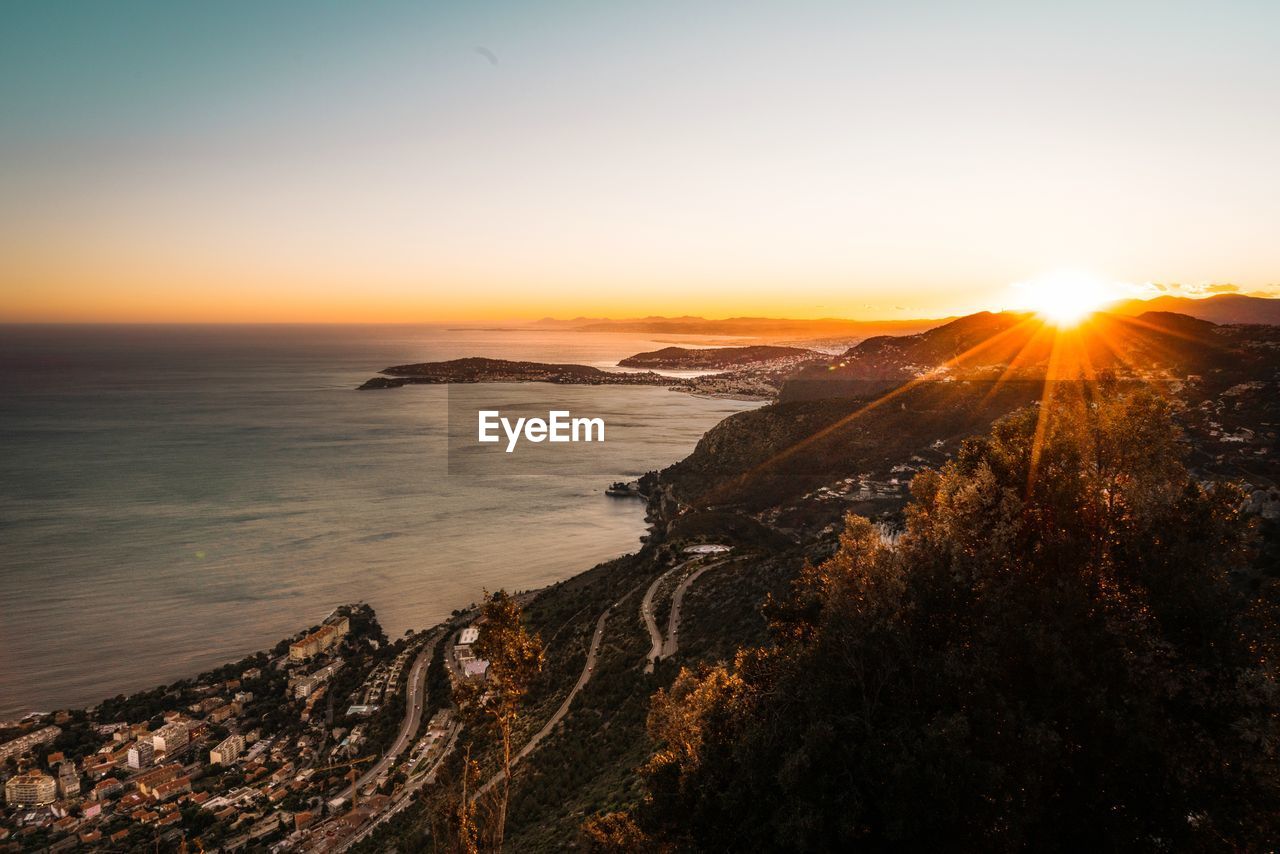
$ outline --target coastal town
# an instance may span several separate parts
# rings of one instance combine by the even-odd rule
[[[339,851],[361,827],[375,821],[430,779],[460,726],[448,702],[448,687],[428,695],[428,683],[447,686],[449,679],[484,680],[488,664],[473,654],[478,628],[462,625],[466,617],[388,643],[370,606],[360,604],[338,607],[319,624],[281,642],[274,649],[166,687],[106,701],[88,710],[64,709],[0,723],[0,775],[3,779],[4,807],[0,817],[0,851],[143,850],[194,851]],[[446,634],[452,659],[443,661]],[[432,683],[433,664],[443,681]]]

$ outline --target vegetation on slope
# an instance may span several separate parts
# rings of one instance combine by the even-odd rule
[[[635,809],[594,820],[586,831],[598,847],[633,850],[1021,850],[1196,850],[1264,847],[1280,833],[1280,787],[1275,754],[1278,692],[1273,668],[1276,610],[1270,586],[1249,575],[1254,537],[1235,487],[1202,485],[1188,475],[1166,406],[1152,396],[1019,412],[999,423],[988,437],[967,442],[955,462],[916,478],[907,531],[894,549],[864,520],[851,518],[836,556],[803,574],[792,596],[771,606],[774,646],[742,651],[732,666],[682,672],[671,690],[658,693],[648,722],[660,748],[645,768],[646,797]]]

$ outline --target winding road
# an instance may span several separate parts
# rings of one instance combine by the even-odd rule
[[[427,772],[415,776],[405,786],[390,808],[375,817],[360,828],[356,834],[342,843],[338,850],[345,851],[358,844],[375,832],[381,824],[398,814],[414,802],[412,796],[425,785],[434,783],[438,769],[453,748],[460,731],[460,726],[455,726],[450,732],[447,742]]]
[[[676,654],[678,650],[678,630],[680,622],[680,614],[684,596],[689,587],[704,573],[722,565],[728,561],[719,561],[699,568],[688,576],[676,589],[673,594],[668,623],[667,637],[661,648],[661,657],[665,659]]]
[[[650,584],[642,600],[640,609],[652,643],[645,671],[652,672],[656,658],[674,654],[678,649],[678,630],[684,594],[702,574],[727,562],[721,561],[701,567],[684,579],[674,592],[665,642],[653,616],[653,599],[663,580],[693,562],[695,558],[672,567]],[[416,734],[425,697],[425,673],[437,643],[451,632],[450,628],[431,638],[416,659],[409,676],[406,716],[396,740],[375,766],[357,781],[355,788],[363,787],[387,770]],[[569,712],[574,700],[592,677],[610,613],[624,604],[640,587],[636,587],[598,616],[583,668],[574,686],[550,718],[512,758],[512,767],[534,752]],[[412,781],[391,808],[361,829],[340,847],[344,850],[368,837],[378,825],[403,809],[411,802],[410,795],[423,785],[434,781],[435,769],[451,749],[460,731],[455,729],[430,772]],[[503,773],[498,771],[471,796],[473,800],[479,799],[502,781]],[[352,796],[352,787],[347,787],[339,797],[344,801]]]
[[[512,768],[520,761],[536,750],[542,740],[552,732],[557,724],[567,715],[574,699],[591,678],[603,637],[607,619],[612,610],[622,602],[613,604],[599,616],[583,669],[576,683],[562,703],[544,725],[511,759]],[[501,771],[492,777],[476,791],[474,798],[481,797],[501,781],[503,775]]]
[[[574,686],[556,711],[544,725],[512,758],[512,768],[521,760],[536,750],[543,739],[552,733],[555,727],[568,713],[574,699],[591,679],[604,635],[606,622],[611,612],[620,607],[639,589],[637,586],[603,612],[597,620],[595,629],[584,666]],[[490,790],[502,780],[502,772],[498,772],[476,791],[474,798],[478,798]]]
[[[651,647],[644,670],[645,673],[653,673],[657,658],[663,655],[664,643],[662,634],[653,615],[653,600],[657,590],[663,581],[671,575],[689,564],[692,560],[678,564],[656,578],[648,588],[641,602],[640,611],[650,636],[651,642]]]
[[[425,643],[422,650],[415,659],[408,678],[406,693],[406,713],[395,741],[374,765],[352,785],[342,790],[336,798],[330,801],[331,806],[348,803],[355,792],[374,781],[391,767],[416,734],[420,724],[426,697],[425,676],[436,646],[450,628],[443,632],[439,631]]]

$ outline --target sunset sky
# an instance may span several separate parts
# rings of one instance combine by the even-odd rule
[[[410,321],[653,314],[934,317],[983,308],[1017,307],[1017,283],[1060,269],[1086,270],[1137,294],[1150,282],[1265,290],[1280,282],[1280,2],[1221,2],[557,3],[49,2],[6,4],[0,42],[0,321]]]

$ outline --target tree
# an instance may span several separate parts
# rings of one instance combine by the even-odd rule
[[[837,553],[818,567],[805,567],[790,599],[767,605],[776,646],[740,652],[731,666],[682,675],[654,700],[649,729],[660,748],[644,770],[649,794],[627,823],[618,817],[592,825],[610,845],[645,835],[629,849],[705,850],[1191,850],[1260,848],[1280,836],[1280,776],[1277,772],[1278,700],[1271,600],[1238,580],[1249,568],[1251,534],[1236,487],[1199,484],[1180,463],[1181,447],[1165,403],[1149,393],[1120,398],[1062,400],[1014,414],[963,447],[953,462],[915,478],[904,537],[890,548],[867,520],[850,516]]]
[[[639,828],[631,815],[625,812],[614,812],[590,818],[583,826],[583,834],[589,850],[601,854],[615,854],[615,852],[629,852],[641,850],[650,843],[649,839]]]
[[[486,593],[480,612],[478,638],[473,648],[478,657],[490,663],[485,682],[464,685],[458,696],[459,702],[472,716],[487,719],[497,729],[502,755],[502,775],[498,785],[496,812],[491,828],[494,851],[501,851],[510,796],[513,730],[528,692],[541,671],[544,661],[544,651],[540,637],[523,626],[520,604],[502,589],[492,594]]]

